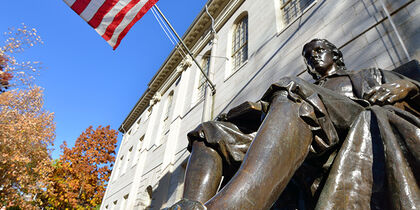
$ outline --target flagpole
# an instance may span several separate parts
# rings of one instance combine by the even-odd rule
[[[162,17],[165,21],[172,31],[176,36],[179,41],[187,51],[190,56],[198,67],[201,72],[209,84],[209,86],[212,92],[212,94],[213,96],[216,92],[214,84],[212,83],[206,74],[196,60],[189,49],[185,44],[183,41],[172,26],[167,19],[163,14],[156,4],[155,3],[154,7]]]

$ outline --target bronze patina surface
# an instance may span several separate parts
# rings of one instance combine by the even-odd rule
[[[356,71],[346,70],[341,52],[327,40],[315,39],[305,45],[302,52],[308,71],[316,81],[313,85],[299,78],[287,77],[272,85],[258,103],[247,102],[220,116],[218,120],[202,123],[194,130],[188,134],[191,155],[187,169],[183,199],[172,207],[172,209],[383,209],[420,209],[419,171],[420,155],[419,82],[394,72],[373,68]],[[222,189],[217,189],[223,177]]]

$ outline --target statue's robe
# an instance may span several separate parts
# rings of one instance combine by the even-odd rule
[[[419,188],[420,174],[420,124],[418,104],[418,95],[411,96],[393,105],[372,105],[361,97],[375,86],[403,79],[410,81],[420,89],[420,83],[393,72],[373,68],[356,71],[340,71],[319,80],[314,85],[299,78],[284,78],[270,87],[260,101],[263,107],[268,105],[272,97],[280,91],[286,94],[291,103],[299,104],[299,113],[296,113],[312,132],[313,139],[307,157],[295,174],[272,209],[420,209],[420,192]],[[253,125],[251,128],[231,122],[227,121],[212,121],[203,123],[196,129],[188,134],[190,145],[194,141],[202,141],[220,153],[224,163],[224,171],[235,171],[243,159],[257,131]],[[269,110],[266,106],[263,110]]]

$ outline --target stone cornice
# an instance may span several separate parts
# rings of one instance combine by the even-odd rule
[[[148,89],[143,94],[121,125],[119,131],[123,133],[129,129],[145,109],[149,106],[152,99],[156,92],[161,90],[166,80],[170,77],[175,79],[179,76],[180,72],[177,68],[180,63],[183,59],[176,47],[175,47],[165,61],[158,71],[151,80],[148,85]],[[209,39],[209,31],[211,23],[210,19],[205,11],[204,7],[185,33],[182,38],[189,49],[193,49],[192,52],[195,57],[201,48],[203,40]],[[224,24],[232,14],[245,0],[209,0],[207,3],[209,12],[216,20],[216,30],[218,31]],[[163,95],[167,88],[160,93]],[[198,42],[199,46],[196,46]]]

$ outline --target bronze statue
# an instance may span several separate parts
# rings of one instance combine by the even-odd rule
[[[374,68],[357,71],[346,71],[341,52],[327,40],[315,39],[305,45],[302,53],[309,72],[316,81],[313,85],[299,78],[284,78],[270,87],[258,103],[247,102],[233,109],[216,120],[200,124],[196,129],[188,134],[190,155],[185,179],[183,199],[172,207],[172,209],[383,209],[420,209],[420,192],[419,188],[420,174],[420,146],[419,91],[420,83],[393,72]]]

